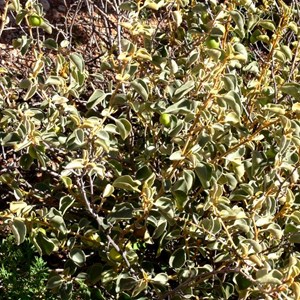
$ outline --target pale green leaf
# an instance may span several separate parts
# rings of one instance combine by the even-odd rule
[[[27,228],[23,220],[15,218],[12,223],[12,231],[16,240],[17,245],[19,245],[24,242],[26,236],[27,230]]]
[[[141,96],[144,101],[146,101],[148,100],[149,92],[148,87],[145,81],[141,79],[137,79],[132,82],[131,81],[131,85],[137,93]]]
[[[72,260],[77,266],[82,266],[86,262],[86,258],[85,254],[83,250],[78,248],[72,248],[69,254],[69,256]]]
[[[169,264],[171,268],[180,268],[185,264],[186,260],[186,252],[184,248],[180,248],[176,250],[172,253],[172,254],[169,260]]]
[[[82,73],[83,73],[85,67],[85,63],[83,58],[81,54],[76,53],[72,53],[71,55],[70,53],[70,58],[71,60],[75,65],[81,74]]]
[[[140,191],[138,187],[142,184],[141,183],[139,180],[135,180],[129,175],[125,175],[117,178],[113,183],[113,187],[117,188],[131,191],[135,191],[139,192]]]
[[[115,119],[115,122],[118,129],[119,134],[120,134],[122,139],[125,140],[128,136],[129,135],[132,128],[131,124],[127,119],[123,118],[119,119]]]

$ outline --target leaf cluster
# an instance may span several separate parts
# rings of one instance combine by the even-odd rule
[[[113,7],[118,18],[115,43],[111,48],[101,43],[102,55],[91,65],[87,53],[74,46],[67,38],[62,41],[49,37],[51,25],[46,19],[40,6],[30,1],[24,7],[16,0],[10,2],[9,8],[20,27],[33,12],[43,18],[43,26],[26,28],[26,34],[14,41],[13,46],[25,58],[31,58],[33,62],[23,77],[19,70],[2,69],[0,97],[0,136],[1,146],[0,197],[6,203],[0,215],[3,226],[7,226],[20,247],[28,240],[42,257],[56,257],[59,267],[49,264],[52,271],[46,286],[64,299],[72,299],[76,290],[83,291],[82,299],[227,299],[231,298],[250,299],[300,299],[300,254],[298,250],[300,241],[299,186],[300,125],[299,42],[299,4],[294,0],[289,6],[282,1],[197,1],[192,0],[128,1]],[[162,115],[168,117],[167,122],[162,122]]]

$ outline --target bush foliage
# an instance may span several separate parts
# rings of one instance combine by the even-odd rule
[[[22,58],[18,68],[1,65],[0,114],[1,167],[0,174],[1,220],[2,236],[14,234],[17,245],[32,245],[46,261],[50,272],[47,287],[63,299],[75,299],[74,292],[82,289],[79,299],[300,299],[299,205],[300,93],[299,74],[300,50],[300,7],[298,1],[265,1],[243,0],[226,1],[168,0],[78,2],[73,10],[72,20],[63,29],[47,19],[42,6],[34,1],[8,0],[4,10],[4,20],[9,16],[19,30],[11,45]],[[99,17],[104,28],[87,41],[88,47],[75,35],[76,11],[90,17],[84,20],[97,31],[95,20]]]

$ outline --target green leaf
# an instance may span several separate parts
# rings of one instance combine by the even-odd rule
[[[137,79],[132,82],[131,81],[131,85],[137,93],[141,96],[144,101],[146,101],[148,100],[149,92],[148,87],[145,81],[141,79]]]
[[[236,113],[234,112],[230,112],[232,113],[228,113],[225,118],[225,122],[231,124],[238,124],[240,123],[240,119]]]
[[[222,77],[222,81],[224,84],[224,88],[228,91],[235,91],[237,86],[237,77],[233,74],[226,74]]]
[[[151,168],[146,165],[145,165],[140,168],[139,169],[136,174],[136,178],[140,180],[145,180],[147,179],[153,174]]]
[[[2,143],[1,144],[5,146],[9,146],[13,145],[17,143],[21,140],[20,136],[15,132],[11,132],[6,135],[5,136],[2,140]]]
[[[178,72],[179,68],[175,60],[171,59],[170,64],[170,70],[172,74],[176,74]]]
[[[212,168],[209,164],[205,163],[199,163],[197,167],[195,169],[196,174],[200,181],[203,188],[209,188],[210,184],[210,181],[212,177],[212,173],[213,169]]]
[[[285,45],[280,45],[280,49],[284,54],[289,61],[293,59],[293,55],[292,51],[289,46]]]
[[[232,18],[241,32],[242,31],[244,30],[245,19],[244,15],[240,13],[240,12],[236,10],[232,10],[231,12],[230,10],[230,14]]]
[[[252,282],[241,274],[239,273],[235,278],[237,284],[240,290],[242,290],[246,289],[252,285]]]
[[[76,149],[84,144],[85,142],[84,137],[85,139],[85,134],[83,130],[80,128],[76,128],[72,134],[70,135],[66,141],[68,148],[73,150]]]
[[[123,118],[119,119],[115,119],[115,121],[118,131],[121,136],[121,137],[124,141],[128,136],[129,135],[132,128],[131,124],[127,119]]]
[[[72,180],[70,177],[66,176],[61,176],[61,179],[64,184],[68,189],[72,188],[73,185]]]
[[[155,205],[168,220],[173,220],[174,218],[175,211],[174,206],[174,202],[169,198],[165,197],[161,197],[155,201]]]
[[[300,103],[298,102],[299,103],[294,103],[292,106],[292,111],[295,112],[300,112]]]
[[[112,222],[118,220],[128,220],[132,218],[133,216],[134,207],[130,204],[131,203],[125,202],[124,203],[116,204],[113,209],[108,218]]]
[[[61,214],[61,212],[56,209],[52,207],[47,215],[49,222],[51,225],[52,226],[58,230],[63,234],[66,234],[67,232],[67,230],[65,222]]]
[[[46,39],[43,43],[43,46],[46,48],[53,50],[57,50],[58,49],[58,45],[54,39],[50,38]]]
[[[256,75],[260,74],[259,73],[259,69],[258,64],[256,61],[254,61],[252,62],[247,65],[243,67],[243,71],[244,71],[255,74]]]
[[[179,161],[184,159],[185,157],[181,155],[181,151],[179,150],[177,151],[172,153],[169,158],[171,161]]]
[[[32,84],[27,91],[27,92],[24,96],[23,98],[25,102],[26,101],[33,97],[37,91],[38,87],[38,84]]]
[[[289,83],[286,83],[282,86],[281,86],[280,90],[284,93],[289,95],[293,97],[297,100],[300,100],[300,84],[298,83],[293,82]]]
[[[141,185],[141,182],[138,180],[133,180],[131,176],[129,175],[125,175],[117,178],[113,183],[113,187],[130,191],[134,191],[139,192],[141,191],[137,188]]]
[[[298,232],[296,232],[290,236],[289,241],[290,243],[299,244],[300,244],[300,233]]]
[[[116,282],[116,292],[118,293],[121,291],[131,290],[135,288],[137,281],[135,278],[128,276],[130,275],[124,274],[120,274],[117,279]]]
[[[195,82],[193,81],[188,81],[182,85],[178,88],[176,89],[173,96],[177,99],[179,99],[181,98],[188,93],[194,88],[195,84]]]
[[[44,18],[44,21],[39,27],[49,34],[52,34],[52,28],[46,20]]]
[[[141,48],[137,50],[135,54],[135,57],[140,60],[150,61],[152,60],[152,56],[150,54],[147,50],[148,49],[142,48]]]
[[[83,266],[86,261],[86,257],[84,251],[82,249],[76,248],[72,248],[69,254],[69,256],[72,260],[77,266]]]
[[[17,245],[19,245],[24,242],[26,236],[27,230],[27,228],[23,220],[17,219],[15,218],[12,223],[12,231],[16,240]]]
[[[162,219],[158,221],[158,223],[152,236],[153,239],[157,239],[162,236],[165,232],[167,227],[167,223],[166,220]]]
[[[259,20],[259,25],[263,27],[265,29],[267,29],[271,31],[275,31],[276,29],[276,27],[273,21],[271,20],[261,20],[260,22]]]
[[[66,225],[62,216],[58,216],[58,215],[53,217],[49,220],[51,225],[59,230],[61,233],[66,234],[67,232],[67,230]]]
[[[103,196],[104,198],[108,197],[112,195],[114,191],[114,187],[110,184],[107,184],[104,189],[103,194]]]
[[[187,62],[187,67],[189,67],[193,65],[199,58],[199,50],[197,49],[192,50],[189,54],[189,56]],[[176,73],[175,71],[174,73]]]
[[[62,277],[58,275],[55,275],[50,277],[47,283],[47,287],[48,289],[52,289],[60,287],[62,285],[63,281]]]
[[[26,153],[22,155],[20,159],[20,165],[23,169],[28,170],[30,169],[30,167],[32,164],[34,160],[28,153]]]
[[[286,111],[285,110],[284,106],[279,104],[275,104],[269,103],[270,104],[266,104],[263,108],[263,110],[271,112],[276,114],[277,115],[284,115]]]
[[[188,196],[186,192],[182,190],[173,190],[172,193],[176,201],[176,206],[179,211],[182,211],[187,202],[188,198]]]
[[[53,241],[46,236],[40,232],[38,232],[38,234],[34,237],[33,241],[40,255],[47,254],[45,255],[50,255],[53,251],[55,247],[55,245]]]
[[[169,264],[171,268],[180,268],[185,264],[186,260],[186,252],[184,248],[178,248],[180,249],[175,250],[172,254],[169,260]]]
[[[181,24],[183,20],[182,15],[180,11],[173,11],[172,14],[175,21],[176,27],[179,27]]]
[[[235,43],[234,46],[235,54],[239,54],[239,56],[238,60],[243,62],[247,62],[248,58],[248,53],[246,48],[243,44],[239,43]]]
[[[222,226],[219,220],[220,219],[216,219],[212,217],[211,218],[207,218],[203,219],[202,224],[203,227],[212,234],[215,235],[222,229]]]
[[[64,215],[69,208],[70,208],[75,201],[76,200],[72,197],[68,196],[64,196],[60,199],[59,206],[59,210],[60,210],[62,215]]]
[[[221,97],[234,111],[237,115],[239,117],[241,117],[242,113],[242,106],[240,97],[237,93],[233,91],[229,91],[229,92]]]
[[[102,264],[98,263],[94,263],[87,271],[88,277],[88,281],[93,285],[97,283],[97,282],[101,280],[102,276],[102,272],[103,268]]]
[[[251,247],[254,251],[255,253],[259,253],[263,250],[262,247],[259,242],[256,241],[252,239],[245,239],[242,243],[248,244],[247,245],[248,249],[249,248]]]
[[[58,86],[65,85],[65,81],[63,77],[59,76],[49,76],[46,81],[45,84],[50,85],[56,85]]]
[[[160,273],[156,275],[151,281],[156,284],[158,284],[164,286],[167,284],[168,280],[169,279],[167,274],[163,273]]]
[[[146,4],[147,2],[147,7],[149,8],[157,11],[162,7],[166,5],[166,2],[163,0],[162,0],[158,2],[152,1],[153,0],[149,0],[144,3]],[[133,4],[135,2],[131,2],[133,6]],[[124,5],[126,3],[125,1]]]
[[[32,81],[30,79],[26,78],[24,79],[19,83],[19,87],[22,89],[24,89],[28,90],[32,85]]]
[[[223,36],[225,32],[226,29],[225,29],[224,25],[220,24],[222,23],[215,22],[214,25],[215,26],[211,29],[210,36],[218,38]]]
[[[172,193],[175,192],[181,191],[186,195],[187,195],[189,190],[188,185],[185,179],[181,178],[182,179],[178,179],[174,184],[171,189]]]
[[[276,270],[268,271],[265,269],[263,269],[256,272],[256,278],[259,283],[264,284],[274,284],[278,285],[282,284],[283,275],[280,271]]]
[[[26,202],[22,201],[11,201],[9,205],[9,208],[12,213],[18,213],[22,211],[22,210],[28,206]]]
[[[84,163],[83,159],[76,159],[72,161],[65,166],[65,169],[69,170],[70,169],[82,169],[84,167],[83,163]]]
[[[188,191],[190,191],[193,185],[195,177],[195,173],[193,171],[189,170],[184,170],[183,173],[183,177],[186,183]]]
[[[82,73],[83,73],[85,67],[85,63],[83,58],[81,54],[76,53],[72,53],[71,55],[70,53],[70,58],[71,60],[75,65],[81,74]]]
[[[190,114],[193,109],[190,101],[186,99],[183,99],[176,102],[168,107],[164,112],[165,113],[175,114],[179,113],[184,114]]]
[[[215,62],[219,61],[221,57],[224,52],[223,50],[219,49],[206,49],[205,51],[209,57],[211,57]]]
[[[147,289],[148,285],[148,282],[146,280],[142,279],[138,281],[135,287],[132,292],[132,297],[136,297],[138,295],[143,291]]]
[[[25,16],[29,13],[28,12],[27,10],[20,10],[16,16],[15,19],[16,24],[19,25],[20,25]]]
[[[92,109],[99,104],[105,99],[108,94],[103,92],[102,90],[96,89],[93,93],[89,98],[86,105],[88,109]]]
[[[285,234],[289,234],[290,233],[294,234],[298,232],[298,230],[297,226],[296,226],[293,224],[289,224],[291,223],[287,224],[286,225],[284,231]]]

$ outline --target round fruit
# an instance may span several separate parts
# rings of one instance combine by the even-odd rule
[[[28,17],[28,21],[29,25],[33,27],[37,27],[41,25],[43,23],[43,19],[41,17],[34,15],[32,15]]]
[[[171,116],[169,114],[165,113],[164,113],[160,116],[159,120],[161,124],[167,127],[169,127],[171,122]]]
[[[122,256],[115,248],[111,248],[109,252],[109,258],[113,261],[120,262],[122,260]]]
[[[201,15],[201,18],[203,22],[208,22],[209,18],[209,16],[207,12],[203,12]]]
[[[216,41],[216,39],[212,37],[209,37],[207,38],[205,43],[208,48],[213,49],[219,48],[219,43],[217,39]]]

